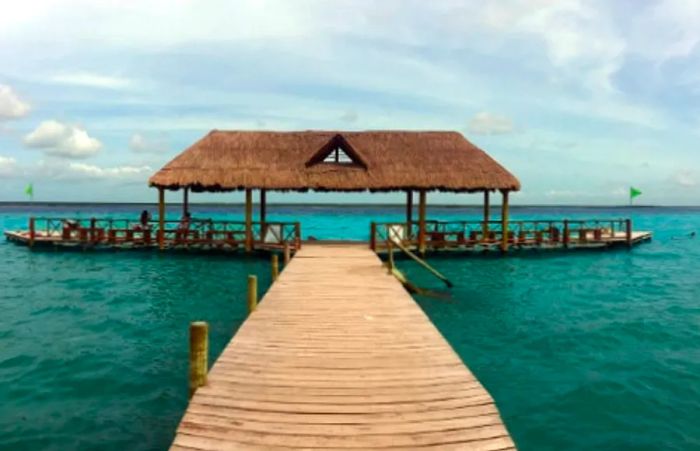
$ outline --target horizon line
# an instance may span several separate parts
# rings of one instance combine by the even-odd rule
[[[129,206],[158,205],[158,202],[121,202],[99,201],[0,201],[0,206],[55,206],[98,205],[102,206],[115,205]],[[664,205],[642,204],[637,205],[619,204],[614,205],[596,204],[510,204],[510,208],[559,208],[563,207],[572,208],[623,208],[627,209],[634,208],[700,208],[700,205]],[[340,203],[336,202],[268,202],[266,206],[276,206],[280,207],[299,206],[354,207],[405,207],[406,203],[383,203],[349,202]],[[190,202],[189,206],[245,206],[245,202]],[[430,207],[451,208],[483,208],[483,204],[446,204],[435,203],[427,205]],[[168,202],[165,206],[182,206],[183,202]],[[490,206],[494,208],[502,204],[494,203]],[[252,205],[260,205],[257,201]]]

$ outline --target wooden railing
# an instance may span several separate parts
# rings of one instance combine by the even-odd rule
[[[53,239],[68,243],[99,244],[120,245],[125,243],[144,246],[158,245],[159,222],[151,220],[144,225],[139,220],[106,218],[73,219],[65,218],[31,217],[29,221],[29,234],[30,244],[39,239]],[[246,224],[242,221],[232,221],[192,218],[185,227],[180,221],[164,220],[163,242],[167,246],[190,246],[233,247],[244,246],[246,239]],[[251,232],[253,244],[272,247],[289,245],[294,248],[299,248],[301,243],[301,231],[299,222],[253,222]]]
[[[630,219],[555,220],[546,220],[513,221],[508,223],[507,238],[508,245],[519,246],[583,244],[616,240],[622,240],[630,244],[632,240],[632,224]],[[432,220],[426,221],[425,232],[425,241],[426,247],[434,249],[449,247],[472,246],[495,246],[503,243],[504,232],[502,221],[439,221]],[[420,233],[419,223],[395,222],[391,223],[371,223],[370,246],[376,250],[385,248],[387,240],[397,241],[406,246],[418,245]]]

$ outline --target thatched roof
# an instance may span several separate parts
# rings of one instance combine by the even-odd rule
[[[456,132],[371,131],[353,132],[319,131],[286,132],[234,131],[220,131],[214,130],[180,154],[149,179],[149,185],[171,189],[187,187],[194,191],[224,191],[244,189],[342,191],[388,191],[414,189],[467,192],[502,189],[519,191],[520,183],[514,176],[484,152]],[[339,147],[344,155],[336,163],[332,152]]]

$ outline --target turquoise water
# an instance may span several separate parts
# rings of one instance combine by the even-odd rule
[[[524,253],[511,257],[433,257],[431,262],[456,283],[450,300],[418,299],[420,304],[494,397],[520,450],[589,449],[700,449],[700,240],[685,237],[692,231],[700,231],[699,209],[515,209],[513,218],[553,217],[588,218],[633,216],[636,229],[654,230],[655,241],[631,251]],[[1,241],[0,306],[4,314],[0,329],[0,449],[113,449],[158,450],[167,448],[187,400],[187,326],[191,320],[207,320],[211,328],[211,357],[213,361],[244,318],[246,275],[257,274],[264,289],[269,283],[267,259],[181,253],[33,251]],[[300,219],[306,236],[366,239],[370,220],[401,219],[402,208],[272,207],[270,220]],[[72,216],[136,216],[137,207],[71,207],[0,207],[0,229],[23,227],[29,214]],[[398,263],[418,284],[440,290],[436,280],[408,261]],[[478,209],[430,209],[430,218],[444,219],[477,217]],[[195,208],[195,218],[236,216],[238,208]]]

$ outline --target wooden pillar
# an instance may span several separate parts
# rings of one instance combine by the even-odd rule
[[[245,249],[247,252],[251,252],[253,248],[252,219],[252,189],[246,189],[245,192]]]
[[[90,242],[94,243],[96,240],[96,218],[92,217],[90,220],[89,239]]]
[[[388,274],[392,274],[393,273],[394,265],[393,244],[391,239],[387,240],[388,261],[387,262]]]
[[[482,230],[483,238],[485,241],[488,237],[489,232],[490,210],[490,193],[487,189],[485,192],[484,190],[483,219],[483,223]]]
[[[412,238],[412,234],[413,210],[413,193],[410,189],[405,193],[407,194],[406,201],[406,221],[407,225],[406,236],[409,240]]]
[[[258,300],[258,296],[257,277],[254,275],[248,275],[248,296],[247,300],[248,308],[248,313],[251,314],[256,309]]]
[[[165,212],[165,201],[164,188],[159,187],[159,211],[158,209],[159,219],[158,242],[160,250],[164,249],[165,229],[165,218],[164,220]]]
[[[190,347],[189,358],[190,362],[189,371],[189,396],[192,397],[197,389],[207,384],[208,360],[208,324],[205,322],[194,322],[190,324]]]
[[[564,219],[563,224],[563,242],[565,247],[569,247],[568,246],[570,242],[570,230],[569,221]]]
[[[375,222],[371,222],[370,227],[370,248],[372,251],[376,251],[376,224]]]
[[[260,193],[259,218],[261,224],[264,224],[266,221],[266,190],[261,188]]]
[[[418,245],[420,253],[424,254],[426,249],[426,191],[422,189],[419,193],[419,230]]]
[[[504,252],[508,250],[509,233],[508,229],[509,221],[509,190],[502,190],[502,211],[501,215],[502,225],[502,239],[501,248]]]
[[[189,188],[185,186],[183,193],[183,216],[187,215],[189,211]]]
[[[29,221],[29,247],[33,247],[36,235],[35,224],[35,218],[30,216]]]

